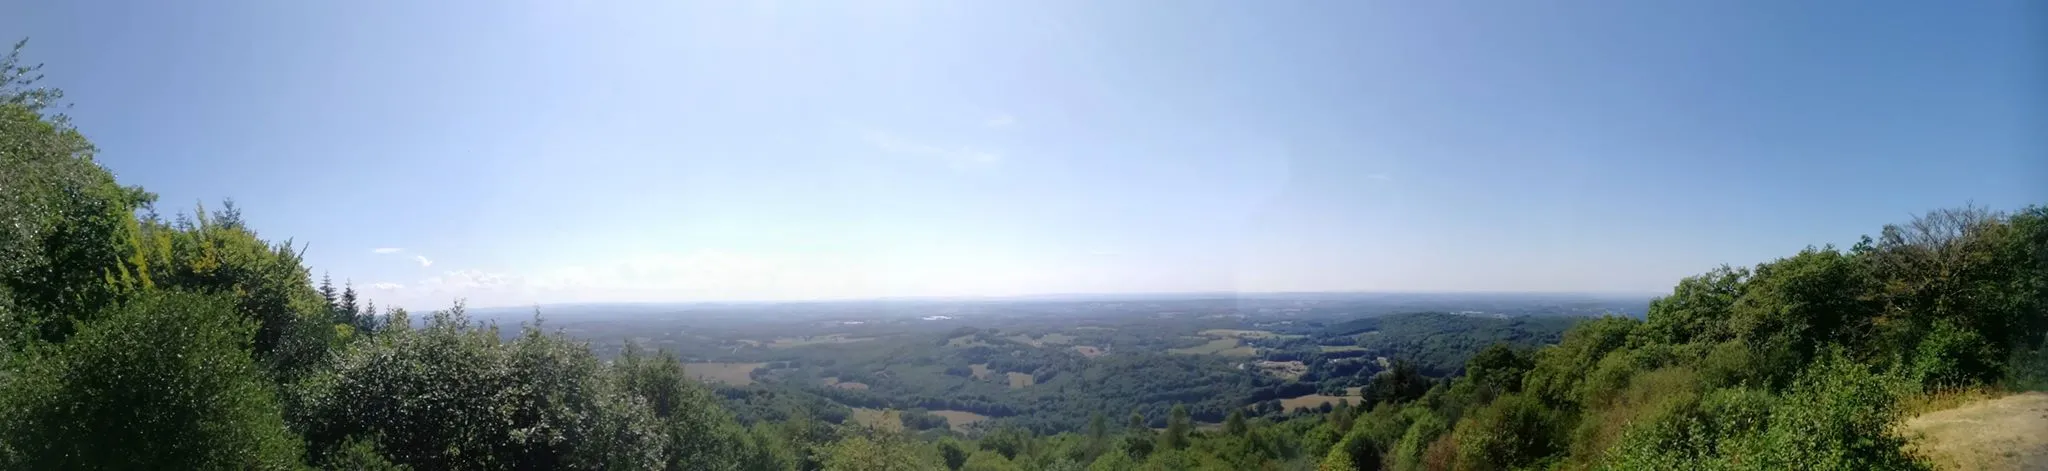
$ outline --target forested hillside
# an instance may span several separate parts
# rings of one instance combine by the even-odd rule
[[[603,360],[584,343],[548,333],[538,315],[514,337],[469,319],[460,305],[424,315],[376,308],[352,291],[312,277],[297,242],[260,237],[230,204],[162,217],[151,192],[121,183],[94,161],[95,148],[61,114],[62,93],[36,85],[36,68],[19,63],[18,47],[0,66],[0,444],[0,469],[498,469],[915,470],[1324,469],[1919,469],[1927,466],[1896,428],[1907,403],[1941,391],[2033,389],[2048,383],[2048,207],[2005,213],[1973,208],[1939,211],[1882,230],[1847,250],[1821,246],[1752,267],[1721,267],[1684,280],[1652,304],[1646,318],[1606,317],[1574,325],[1553,344],[1503,320],[1492,345],[1395,344],[1384,351],[1470,359],[1416,366],[1400,358],[1328,411],[1256,411],[1258,400],[1176,396],[1192,392],[1252,390],[1253,383],[1191,374],[1174,384],[1215,384],[1151,392],[1112,362],[1067,382],[1099,384],[1188,404],[1145,415],[1108,401],[1081,427],[1002,428],[965,434],[905,431],[900,412],[870,421],[822,422],[811,408],[845,406],[761,389],[730,401],[760,406],[737,416],[713,390],[687,377],[676,354],[627,348],[614,360]],[[1400,326],[1372,321],[1332,327],[1334,336]],[[1201,424],[1189,408],[1223,417],[1220,424]]]

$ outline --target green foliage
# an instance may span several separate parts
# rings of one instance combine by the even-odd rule
[[[900,435],[884,433],[854,435],[831,444],[824,452],[823,471],[927,471],[947,469],[941,459],[929,449],[921,446]]]
[[[129,469],[152,468],[199,469],[286,469],[298,467],[301,443],[285,426],[270,387],[241,348],[254,330],[234,315],[229,303],[216,297],[166,292],[142,296],[98,315],[63,344],[32,352],[19,368],[0,373],[0,421],[0,463],[11,469]]]

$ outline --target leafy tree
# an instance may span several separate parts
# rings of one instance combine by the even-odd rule
[[[302,445],[286,428],[271,389],[242,347],[254,330],[234,315],[230,302],[217,297],[161,292],[142,296],[97,316],[61,345],[31,352],[21,369],[0,374],[0,424],[0,462],[13,469],[139,469],[146,468],[215,469],[223,468],[286,469],[297,467]]]

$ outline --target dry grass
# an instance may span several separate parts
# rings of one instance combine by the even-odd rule
[[[952,410],[932,410],[931,414],[946,418],[951,429],[956,432],[967,433],[971,431],[975,425],[990,418],[990,417],[972,412]]]
[[[1960,407],[1967,404],[2000,398],[2010,394],[2010,392],[1985,388],[1966,388],[1939,391],[1905,397],[1900,402],[1901,409],[1906,416],[1913,416]]]
[[[858,382],[836,382],[830,387],[849,390],[865,390],[869,389],[869,385]]]
[[[1035,379],[1031,374],[1014,372],[1006,373],[1010,389],[1018,389],[1035,385]]]
[[[719,382],[739,386],[752,384],[751,373],[766,363],[686,363],[683,368],[686,374],[701,381],[710,382]]]
[[[1282,411],[1293,411],[1298,408],[1316,409],[1325,403],[1333,405],[1340,401],[1347,401],[1356,406],[1362,398],[1356,397],[1342,397],[1319,394],[1311,394],[1294,398],[1281,399]]]
[[[1925,413],[1907,420],[1903,425],[1904,433],[1913,439],[1912,451],[1929,459],[1940,469],[1965,470],[2027,470],[2048,469],[2048,393],[2034,392],[1962,403],[1957,407]],[[1958,394],[1950,398],[1939,398],[1923,401],[1923,407],[1957,402],[1969,394]]]
[[[1107,353],[1098,347],[1082,345],[1084,346],[1074,346],[1070,348],[1079,353],[1085,357],[1092,358],[1106,354]]]
[[[989,369],[986,363],[982,364],[974,364],[970,365],[972,376],[977,379],[988,379],[994,374],[993,370]]]
[[[1330,352],[1357,351],[1365,350],[1365,348],[1353,345],[1347,346],[1326,346],[1319,346],[1320,351],[1327,353]]]

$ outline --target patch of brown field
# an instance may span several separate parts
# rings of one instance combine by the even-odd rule
[[[1018,389],[1035,385],[1035,379],[1031,374],[1015,372],[1006,372],[1010,388],[1014,389]]]
[[[1301,338],[1306,336],[1298,335],[1292,335],[1278,334],[1270,331],[1260,330],[1222,329],[1211,329],[1198,332],[1199,335],[1217,338],[1230,337],[1248,339],[1279,338]]]
[[[836,388],[850,390],[865,390],[869,389],[869,385],[858,382],[835,382],[829,386]]]
[[[1293,411],[1299,408],[1317,409],[1322,405],[1327,403],[1333,406],[1341,400],[1357,405],[1361,399],[1357,397],[1342,397],[1319,394],[1312,394],[1291,398],[1281,399],[1282,411]]]
[[[974,364],[970,365],[972,376],[977,379],[988,379],[993,375],[993,371],[987,367],[986,363],[981,364]]]
[[[688,363],[683,366],[686,374],[701,381],[710,382],[719,382],[739,386],[753,384],[751,373],[766,363],[724,363]]]
[[[953,410],[933,410],[928,413],[946,418],[951,429],[957,433],[969,433],[977,423],[990,419],[990,417],[972,412]]]
[[[1907,420],[1902,426],[1902,432],[1913,440],[1910,446],[1914,453],[1927,458],[1940,469],[1963,470],[2029,470],[2048,469],[2048,393],[2033,392],[1980,401],[1945,410],[1929,412]]]
[[[1324,345],[1319,347],[1320,351],[1325,352],[1361,351],[1366,348],[1353,345],[1345,346],[1332,346]]]
[[[1106,352],[1099,348],[1092,346],[1080,345],[1082,346],[1074,346],[1070,348],[1079,353],[1085,357],[1092,358],[1106,354]]]

